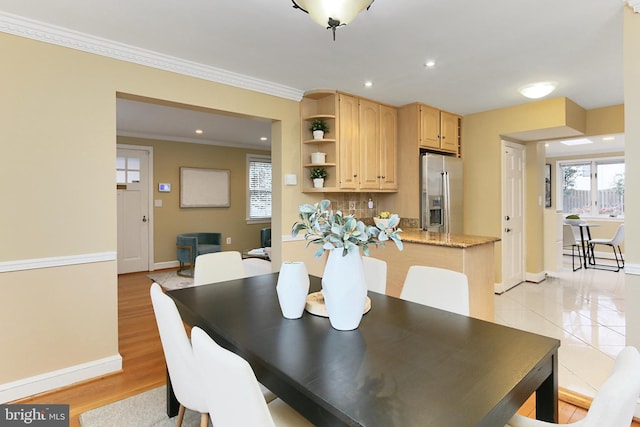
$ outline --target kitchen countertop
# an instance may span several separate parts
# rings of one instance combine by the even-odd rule
[[[416,228],[403,229],[399,234],[403,242],[459,248],[466,248],[500,241],[500,238],[494,237],[457,234],[452,234],[429,232]]]

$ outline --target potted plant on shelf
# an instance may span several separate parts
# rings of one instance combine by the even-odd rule
[[[320,119],[316,119],[312,121],[310,129],[312,131],[314,139],[323,139],[324,137],[324,133],[329,131],[329,127],[328,125],[324,120]]]
[[[366,307],[367,289],[364,276],[364,270],[360,249],[368,256],[370,246],[384,246],[387,241],[393,241],[400,251],[404,247],[399,234],[402,230],[398,228],[385,228],[381,225],[367,226],[352,215],[343,216],[343,212],[330,210],[331,201],[323,200],[313,205],[307,204],[299,206],[299,221],[292,226],[292,237],[304,232],[307,246],[312,243],[322,245],[315,253],[316,258],[322,256],[325,251],[329,252],[322,279],[322,293],[331,325],[337,330],[351,330],[357,328]],[[397,223],[397,214],[390,218],[391,223]]]
[[[328,175],[327,171],[323,168],[312,168],[310,172],[310,177],[313,181],[314,185],[314,188],[322,188],[324,184],[325,179]]]

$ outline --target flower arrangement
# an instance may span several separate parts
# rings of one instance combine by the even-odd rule
[[[323,168],[312,168],[310,171],[310,178],[313,179],[321,178],[324,179],[328,176],[328,172]]]
[[[340,210],[335,212],[329,209],[331,202],[325,199],[314,205],[307,204],[299,206],[299,215],[300,221],[295,223],[292,228],[292,237],[298,236],[299,232],[304,231],[307,242],[307,246],[312,243],[322,245],[315,253],[315,257],[320,257],[327,250],[338,248],[343,248],[343,257],[349,252],[361,248],[365,255],[369,256],[369,245],[384,246],[386,241],[392,240],[400,251],[404,248],[399,233],[403,231],[396,227],[398,220],[397,214],[392,216],[389,223],[390,227],[385,228],[380,225],[374,226],[367,226],[352,215],[344,216]]]
[[[324,132],[329,132],[329,128],[328,123],[321,119],[316,119],[312,121],[310,129],[312,131],[321,130]]]
[[[396,215],[391,213],[387,211],[382,211],[378,216],[378,218],[383,219],[387,219],[391,218],[392,215]]]

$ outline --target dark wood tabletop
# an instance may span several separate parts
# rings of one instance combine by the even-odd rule
[[[321,426],[482,426],[501,427],[535,391],[538,419],[557,422],[557,360],[558,340],[370,292],[372,308],[363,318],[359,328],[353,331],[337,331],[330,326],[328,319],[305,313],[301,319],[289,320],[282,317],[275,289],[278,273],[171,291],[167,294],[174,299],[185,323],[203,328],[219,344],[245,358],[251,365],[260,381],[316,425]],[[320,279],[312,276],[310,292],[320,290]]]

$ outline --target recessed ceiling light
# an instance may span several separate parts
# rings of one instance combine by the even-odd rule
[[[608,137],[604,137],[603,136],[602,141],[611,141],[615,140],[615,137],[613,136],[606,136]]]
[[[266,137],[261,137],[260,140],[262,141],[266,141],[269,139]]]
[[[526,85],[519,88],[519,92],[524,96],[528,98],[535,99],[541,98],[553,92],[557,86],[557,82],[548,81],[546,82],[539,82]]]
[[[430,68],[436,67],[435,66],[435,61],[431,60],[430,60],[425,63],[425,67]]]
[[[371,81],[366,81],[364,84],[365,87],[371,87],[373,86],[373,82]]]
[[[196,129],[195,132],[197,134],[203,134],[203,130],[201,129]]]
[[[589,144],[593,143],[593,141],[589,139],[585,138],[579,138],[581,139],[568,140],[564,141],[560,141],[560,143],[570,146],[579,145]]]

